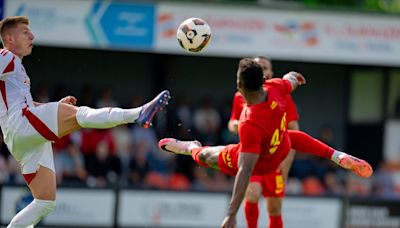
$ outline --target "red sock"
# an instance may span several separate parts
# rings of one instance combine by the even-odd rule
[[[320,141],[301,131],[293,130],[288,130],[290,139],[291,141],[291,147],[295,150],[300,152],[309,153],[317,156],[326,158],[330,160],[334,151],[335,150],[324,143]]]
[[[283,228],[283,223],[282,216],[280,215],[276,216],[269,216],[269,228]]]
[[[199,148],[193,149],[189,152],[191,152],[191,155],[194,161],[200,165],[205,167],[209,167],[209,165],[200,160],[199,155],[202,150],[206,148],[207,147],[201,147]]]
[[[244,207],[245,217],[246,223],[248,228],[257,228],[259,212],[258,206],[258,202],[255,203],[249,202],[246,200],[245,199]]]

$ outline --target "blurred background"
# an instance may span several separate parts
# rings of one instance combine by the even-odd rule
[[[400,228],[400,0],[229,0],[136,1],[66,0],[1,0],[1,16],[24,15],[29,17],[36,44],[31,55],[23,61],[32,83],[31,88],[35,101],[42,102],[58,100],[68,94],[78,97],[78,104],[94,107],[135,107],[143,104],[163,89],[169,89],[173,96],[167,110],[157,115],[152,128],[143,129],[133,125],[123,126],[108,130],[83,130],[63,138],[54,144],[54,155],[59,187],[57,210],[40,224],[45,227],[218,227],[223,218],[229,200],[233,179],[217,172],[197,166],[190,157],[177,156],[160,151],[157,146],[158,138],[173,137],[183,139],[197,139],[205,145],[236,143],[238,138],[227,130],[233,95],[236,89],[236,71],[239,58],[266,55],[271,58],[275,77],[279,77],[291,70],[300,72],[306,77],[308,84],[294,92],[293,97],[300,115],[300,129],[334,147],[364,159],[373,165],[375,172],[372,178],[365,180],[339,169],[329,161],[297,153],[287,184],[283,213],[286,228],[348,227]],[[17,210],[31,200],[16,162],[2,142],[0,157],[0,223],[5,225]],[[188,17],[200,17],[208,22],[212,30],[211,43],[202,53],[190,54],[180,48],[175,36],[178,25]],[[264,228],[268,221],[265,211],[265,202],[260,201],[261,224]],[[245,227],[242,211],[237,220],[239,227]]]

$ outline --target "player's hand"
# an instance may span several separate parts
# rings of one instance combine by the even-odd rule
[[[281,172],[282,176],[283,179],[285,183],[287,182],[290,169],[291,168],[292,160],[290,162],[287,158],[283,161],[282,161],[278,169]]]
[[[73,105],[76,105],[77,99],[73,96],[67,96],[63,98],[58,102],[63,103],[69,104]]]
[[[229,120],[228,125],[228,130],[232,132],[233,133],[237,134],[238,132],[239,121],[237,120]]]
[[[222,222],[221,228],[235,228],[236,226],[236,216],[226,216],[224,219],[223,224]]]
[[[280,171],[284,181],[286,183],[288,179],[289,172],[290,170],[295,157],[295,152],[292,148],[289,153],[286,157],[281,163],[279,166],[278,170]]]
[[[300,73],[296,72],[293,71],[292,73],[297,77],[295,78],[299,81],[299,85],[303,85],[306,84],[306,80],[304,76]]]
[[[294,76],[298,82],[300,86],[301,85],[302,85],[306,84],[306,80],[304,76],[300,73],[294,71],[290,71],[290,72],[284,75],[283,77],[285,78],[285,76],[290,76],[288,77],[292,76],[292,77]]]

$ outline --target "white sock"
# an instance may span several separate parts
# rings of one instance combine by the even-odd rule
[[[76,117],[78,124],[83,128],[91,128],[102,129],[111,128],[123,124],[131,123],[135,122],[139,115],[142,107],[134,108],[130,109],[112,108],[105,108],[95,109],[84,106],[80,106],[77,111]]]
[[[339,151],[335,150],[332,155],[331,160],[337,164],[340,165],[340,161],[343,157],[343,156],[347,155],[346,153]]]
[[[190,151],[194,149],[200,148],[200,146],[193,141],[193,142],[188,145],[187,149],[190,155]]]
[[[55,201],[44,200],[34,199],[31,203],[13,217],[12,221],[10,223],[7,227],[8,228],[24,228],[35,225],[38,223],[46,216],[55,209],[55,205],[56,205]]]

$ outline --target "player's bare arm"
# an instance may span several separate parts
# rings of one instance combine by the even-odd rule
[[[288,80],[291,83],[292,87],[292,91],[293,91],[300,85],[302,85],[306,84],[306,80],[303,75],[299,73],[294,71],[290,71],[290,72],[284,75],[283,78],[284,79]]]
[[[236,215],[241,203],[243,200],[247,187],[255,165],[259,157],[259,154],[251,153],[241,152],[239,156],[238,165],[238,171],[234,183],[232,195],[228,210],[228,213],[223,222],[222,227],[226,228],[235,227],[236,223]]]
[[[287,156],[284,160],[280,165],[279,169],[281,172],[284,180],[287,181],[289,172],[290,170],[295,157],[296,151],[292,149],[291,149]],[[293,130],[300,130],[298,121],[290,121],[288,124],[288,129]]]
[[[239,121],[234,119],[233,120],[229,120],[228,125],[228,130],[232,132],[237,134],[238,133],[238,129]]]

